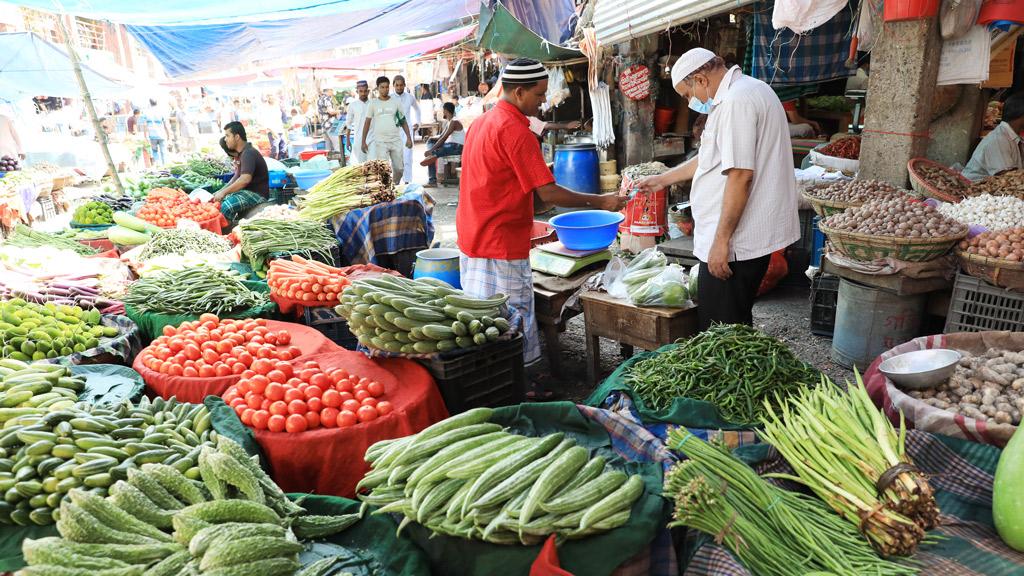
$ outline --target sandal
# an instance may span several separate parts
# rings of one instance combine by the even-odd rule
[[[526,401],[533,402],[543,402],[555,400],[556,396],[555,392],[548,390],[546,390],[536,385],[531,383],[529,389],[526,391],[525,396]]]

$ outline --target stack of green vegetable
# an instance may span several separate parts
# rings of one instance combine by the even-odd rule
[[[35,230],[19,223],[15,227],[13,233],[3,242],[8,245],[22,247],[30,247],[49,246],[57,248],[71,250],[81,255],[89,255],[97,253],[97,250],[67,237]]]
[[[704,532],[726,547],[754,574],[772,576],[812,575],[857,576],[868,574],[891,576],[908,576],[918,573],[914,567],[879,558],[857,528],[833,513],[819,500],[774,486],[761,478],[748,466],[735,458],[725,449],[708,444],[681,427],[670,432],[667,446],[686,455],[689,459],[675,466],[666,475],[664,495],[675,500],[674,520],[669,526],[687,526]]]
[[[550,533],[572,538],[580,538],[622,527],[628,520],[633,503],[643,494],[643,481],[639,475],[630,476],[619,470],[607,468],[603,456],[590,457],[588,451],[560,432],[536,439],[506,432],[497,424],[487,422],[494,411],[479,407],[435,424],[413,436],[376,443],[367,450],[366,459],[373,467],[356,488],[373,490],[360,497],[366,505],[381,506],[374,514],[393,512],[404,514],[398,532],[411,522],[420,523],[435,533],[502,544],[531,544],[543,541]]]
[[[137,246],[147,243],[151,238],[153,234],[163,231],[160,227],[125,212],[114,212],[112,218],[115,223],[107,232],[107,236],[114,244],[124,246]]]
[[[127,194],[133,198],[139,200],[146,198],[150,190],[156,188],[176,188],[180,187],[180,183],[176,177],[164,175],[148,175],[138,180],[127,178],[123,180],[124,189]],[[106,185],[103,189],[105,193],[111,194],[116,192],[112,186]]]
[[[168,170],[173,176],[180,177],[189,172],[205,177],[216,177],[232,171],[232,168],[221,161],[216,159],[200,156],[193,156],[183,163],[172,165]]]
[[[495,340],[510,329],[510,323],[500,315],[500,307],[508,300],[505,295],[497,295],[489,299],[472,298],[441,281],[426,277],[414,280],[388,275],[372,278],[361,278],[345,289],[336,312],[348,320],[350,330],[364,346],[396,353],[415,354],[429,354],[482,345]]]
[[[300,214],[303,218],[322,222],[356,208],[395,200],[395,193],[390,164],[385,161],[373,160],[364,163],[341,168],[315,185],[299,200]]]
[[[179,177],[177,187],[189,192],[201,188],[209,192],[214,193],[218,191],[224,184],[219,178],[215,177],[201,175],[189,169]]]
[[[298,554],[305,547],[298,539],[315,539],[339,532],[358,522],[358,515],[330,516],[305,515],[303,509],[290,501],[238,444],[220,435],[214,443],[206,443],[198,452],[198,473],[191,477],[172,465],[146,463],[112,486],[108,497],[81,489],[71,489],[60,505],[57,526],[61,536],[23,542],[23,553],[29,565],[23,574],[45,576],[86,574],[168,576],[180,574],[205,574],[210,576],[293,575],[299,567]]]
[[[162,229],[154,234],[139,254],[139,260],[145,260],[169,254],[184,255],[191,253],[202,254],[220,254],[231,249],[232,245],[225,237],[203,229],[193,230],[173,228],[169,229]]]
[[[332,262],[333,258],[331,251],[339,242],[323,222],[301,219],[286,221],[260,218],[246,222],[238,227],[237,231],[244,254],[258,274],[265,275],[268,261],[272,255],[296,254],[308,259],[314,259],[325,262]]]
[[[931,487],[906,454],[904,445],[905,431],[902,421],[898,435],[888,420],[875,408],[858,374],[857,383],[845,392],[828,383],[803,391],[778,408],[767,405],[762,436],[777,449],[796,471],[796,475],[776,475],[804,484],[863,533],[882,555],[911,555],[925,536],[925,531],[936,525],[939,513]]]
[[[668,264],[665,254],[654,247],[643,251],[628,264],[621,280],[631,303],[638,306],[652,306],[685,307],[689,298],[688,279],[684,270],[678,264]]]
[[[175,314],[199,314],[208,312],[219,315],[266,304],[268,300],[268,294],[251,291],[234,272],[206,266],[198,266],[192,268],[162,271],[140,279],[131,284],[123,301],[139,312],[151,312]]]
[[[80,306],[59,305],[52,303],[40,304],[26,301],[20,297],[0,302],[0,357],[24,361],[36,361],[55,358],[95,348],[101,337],[114,337],[118,333],[116,328],[101,325],[101,315],[97,309],[83,310]]]
[[[104,225],[113,223],[113,210],[108,204],[98,201],[90,201],[78,207],[75,211],[72,218],[72,223],[83,225]]]
[[[817,370],[797,358],[785,344],[749,326],[718,324],[690,339],[679,343],[672,349],[636,363],[626,374],[625,379],[635,394],[648,406],[658,410],[668,409],[678,397],[714,403],[723,419],[735,423],[752,424],[759,421],[767,405],[779,405],[789,396],[819,382],[821,375]]]

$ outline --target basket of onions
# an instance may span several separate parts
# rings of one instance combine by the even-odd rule
[[[871,200],[910,195],[909,191],[897,188],[888,182],[870,179],[855,179],[810,187],[802,193],[803,198],[811,205],[816,213],[823,218],[840,213],[850,208],[858,207]]]
[[[1017,291],[1024,291],[1024,226],[985,232],[968,240],[961,241],[958,248],[958,254],[962,268],[969,275],[983,279],[994,285]]]
[[[852,258],[864,261],[889,258],[911,262],[923,262],[935,259],[948,253],[952,247],[967,236],[968,230],[967,226],[945,217],[930,205],[905,197],[896,197],[883,200],[874,200],[832,216],[819,222],[819,228],[838,251]]]

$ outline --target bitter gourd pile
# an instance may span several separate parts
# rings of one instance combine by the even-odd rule
[[[380,506],[373,514],[395,512],[403,515],[398,531],[414,521],[437,533],[501,544],[537,544],[553,533],[570,538],[580,538],[622,527],[629,519],[632,506],[644,491],[643,477],[609,467],[602,456],[594,456],[560,432],[535,439],[507,432],[500,425],[488,422],[494,411],[479,407],[430,426],[415,436],[379,442],[367,449],[366,459],[373,467],[356,488],[371,491],[359,496],[366,506]]]

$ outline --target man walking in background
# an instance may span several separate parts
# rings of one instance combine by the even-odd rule
[[[411,91],[407,90],[406,79],[401,75],[394,76],[394,84],[395,96],[400,105],[400,109],[407,122],[411,122],[411,131],[410,133],[413,137],[421,124],[420,112],[418,104]],[[412,145],[405,141],[405,132],[402,132],[403,140],[403,144],[409,144],[404,148],[403,157],[403,163],[405,167],[402,179],[402,183],[407,183],[411,182],[412,169]]]
[[[403,146],[403,139],[400,133],[405,132],[405,148],[412,148],[412,139],[407,121],[401,111],[398,99],[390,96],[390,82],[386,76],[380,76],[376,82],[378,97],[369,102],[362,132],[362,151],[369,154],[368,158],[391,161],[394,182],[400,182],[404,173]],[[371,140],[370,133],[372,126],[373,132]]]
[[[362,129],[366,116],[369,100],[369,92],[368,83],[364,80],[359,80],[356,85],[356,91],[357,97],[349,103],[346,118],[345,131],[349,138],[351,149],[351,163],[361,163],[367,161],[366,154],[363,149]]]
[[[337,108],[333,89],[326,88],[318,99],[317,104],[317,108],[322,130],[326,143],[326,148],[329,153],[334,151],[336,147],[335,139],[339,132],[335,129],[338,124],[340,114]]]
[[[158,108],[156,100],[150,98],[149,102],[150,106],[146,113],[142,118],[144,129],[144,133],[150,141],[151,154],[154,165],[163,165],[166,161],[166,141],[170,139],[170,135],[167,121],[162,112]]]

